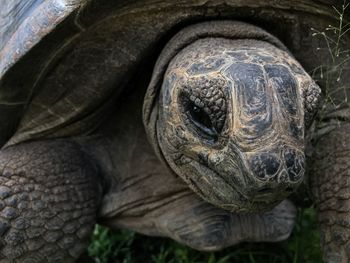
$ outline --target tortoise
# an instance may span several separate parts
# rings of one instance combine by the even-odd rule
[[[148,235],[168,237],[198,250],[213,251],[245,241],[263,241],[274,242],[287,239],[293,228],[298,206],[314,204],[317,209],[325,262],[349,262],[350,210],[349,194],[350,110],[344,98],[349,94],[349,89],[328,88],[326,81],[318,76],[319,70],[311,77],[309,72],[331,59],[324,40],[313,36],[314,30],[322,30],[335,23],[333,7],[340,8],[344,1],[294,0],[290,1],[234,0],[207,1],[101,0],[8,0],[0,2],[0,116],[1,120],[0,135],[0,205],[0,257],[2,262],[75,262],[87,246],[94,224],[98,222],[113,228],[127,228]],[[348,88],[350,68],[345,63],[337,83]],[[343,35],[337,45],[349,50],[349,35]],[[341,19],[349,19],[348,12]]]

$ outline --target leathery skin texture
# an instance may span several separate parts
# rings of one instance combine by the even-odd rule
[[[312,189],[315,199],[315,204],[318,210],[318,217],[321,230],[321,241],[324,251],[324,258],[325,262],[345,263],[350,261],[350,233],[349,229],[350,223],[350,193],[349,189],[350,183],[350,164],[349,160],[350,152],[350,124],[346,123],[339,123],[337,128],[317,141],[315,147],[315,153],[310,163],[311,171],[314,175],[311,181]]]

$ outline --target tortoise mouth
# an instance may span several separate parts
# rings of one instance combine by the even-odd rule
[[[191,157],[191,161],[183,165],[179,166],[176,170],[180,170],[179,176],[183,178],[186,181],[190,181],[189,186],[193,191],[197,193],[206,201],[216,206],[232,212],[257,212],[270,210],[286,198],[290,194],[295,190],[291,187],[282,188],[264,187],[266,186],[260,187],[251,179],[252,177],[247,175],[243,175],[241,171],[237,171],[234,173],[230,173],[230,178],[225,174],[211,168],[207,165],[199,162]],[[185,173],[181,174],[181,170],[189,170],[189,165],[192,169],[192,174]],[[242,177],[247,177],[242,181]],[[211,188],[211,191],[206,190]]]

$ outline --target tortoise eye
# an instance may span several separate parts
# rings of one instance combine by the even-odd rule
[[[197,106],[192,102],[190,102],[189,105],[188,112],[190,116],[190,119],[192,122],[200,132],[215,139],[217,138],[217,132],[210,118],[210,117],[204,110]]]

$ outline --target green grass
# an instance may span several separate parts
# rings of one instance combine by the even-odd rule
[[[107,228],[99,225],[96,226],[88,252],[90,256],[98,263],[116,262],[129,263],[135,262],[170,263],[224,263],[228,262],[251,263],[317,263],[321,262],[321,254],[319,242],[319,232],[317,228],[314,209],[309,208],[307,209],[300,209],[295,228],[290,238],[286,241],[274,243],[246,243],[231,247],[215,253],[209,253],[199,252],[189,248],[169,239],[143,236],[130,231],[122,230],[114,232]]]

